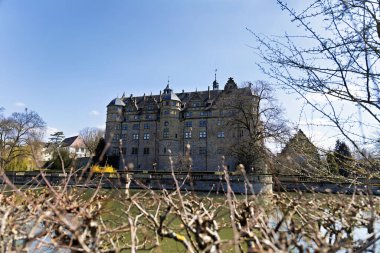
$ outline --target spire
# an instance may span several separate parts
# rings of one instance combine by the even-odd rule
[[[217,68],[216,70],[215,68],[215,75],[214,73],[215,77],[215,78],[213,82],[213,90],[218,90],[219,89],[219,85],[216,79]]]
[[[167,84],[166,89],[170,89],[170,76],[168,76]]]

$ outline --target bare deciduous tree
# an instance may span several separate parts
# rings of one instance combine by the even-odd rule
[[[96,148],[100,140],[100,139],[104,137],[104,131],[98,128],[92,127],[86,127],[79,132],[79,135],[82,139],[84,143],[84,144],[89,151],[91,155],[94,155],[95,153]]]
[[[290,89],[300,95],[313,110],[318,112],[324,117],[360,151],[359,141],[366,143],[372,142],[376,139],[369,136],[371,132],[378,132],[380,120],[379,58],[380,54],[380,21],[378,17],[380,6],[379,1],[365,0],[310,0],[304,9],[297,11],[288,6],[287,1],[277,0],[280,7],[290,15],[292,20],[300,29],[300,34],[271,37],[255,34],[258,43],[257,50],[263,61],[260,66],[263,71],[281,85]],[[362,129],[361,133],[354,127],[359,125]],[[346,106],[351,106],[353,110],[348,110]],[[318,97],[318,103],[314,98]],[[366,118],[365,122],[362,117]]]
[[[272,141],[281,142],[288,137],[289,131],[286,120],[283,117],[283,109],[278,104],[273,94],[274,92],[270,83],[263,81],[258,81],[253,84],[250,82],[243,83],[245,87],[251,91],[254,95],[253,99],[247,100],[237,99],[228,105],[228,108],[235,112],[235,116],[227,123],[233,128],[239,130],[238,136],[244,134],[248,134],[249,138],[241,138],[237,144],[232,147],[231,151],[238,159],[242,163],[250,169],[263,166],[262,162],[266,155],[267,151],[264,146],[266,141]]]
[[[45,127],[45,123],[42,119],[36,112],[25,109],[25,111],[20,113],[16,112],[8,117],[4,117],[0,115],[0,172],[7,169],[7,165],[13,160],[18,157],[27,155],[31,156],[33,152],[30,152],[33,150],[26,148],[22,148],[34,142],[38,139],[40,140],[41,134]]]

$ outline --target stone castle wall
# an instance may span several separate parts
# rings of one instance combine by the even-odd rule
[[[189,170],[189,160],[186,156],[186,146],[190,145],[190,153],[192,170],[214,171],[221,170],[223,156],[225,165],[232,171],[238,162],[232,154],[231,148],[249,136],[244,127],[238,128],[235,124],[231,124],[238,113],[231,105],[237,101],[246,101],[250,106],[256,98],[249,88],[238,88],[231,77],[223,90],[217,89],[202,91],[175,93],[167,86],[162,94],[136,97],[131,96],[113,99],[107,108],[106,139],[109,143],[107,154],[120,156],[120,171],[128,164],[133,164],[133,169],[149,170],[153,169],[162,170],[170,170],[170,156],[176,170]]]

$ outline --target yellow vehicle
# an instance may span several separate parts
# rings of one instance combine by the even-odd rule
[[[91,168],[91,172],[94,173],[108,173],[113,174],[117,173],[117,170],[111,166],[107,165],[103,167],[101,167],[98,165],[93,165]]]

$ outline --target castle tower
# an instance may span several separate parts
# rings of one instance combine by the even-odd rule
[[[170,170],[170,162],[169,158],[170,154],[169,149],[171,152],[171,156],[175,165],[180,149],[180,130],[179,121],[180,113],[182,102],[169,86],[169,82],[161,96],[160,107],[160,124],[159,122],[160,135],[158,136],[159,140],[159,170]]]
[[[121,125],[123,121],[123,109],[125,105],[123,101],[123,97],[121,98],[116,98],[114,99],[108,104],[107,109],[106,132],[105,138],[106,142],[110,144],[110,148],[107,150],[108,155],[115,156],[119,156],[119,141],[121,137]]]

